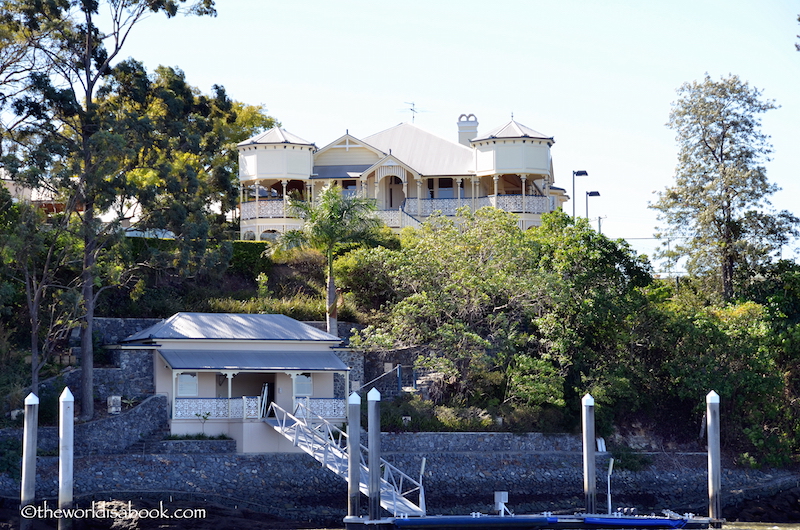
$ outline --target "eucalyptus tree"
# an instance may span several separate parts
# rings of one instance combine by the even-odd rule
[[[304,201],[297,197],[291,197],[288,208],[304,221],[301,229],[286,231],[277,241],[276,249],[313,248],[322,252],[326,258],[327,279],[326,296],[326,316],[328,333],[338,336],[337,323],[337,294],[333,270],[335,253],[341,245],[366,243],[377,239],[382,222],[374,215],[376,206],[373,200],[359,196],[343,194],[341,188],[335,185],[326,185],[314,201]]]
[[[83,254],[81,273],[82,326],[81,330],[82,372],[81,417],[88,420],[93,414],[93,354],[92,337],[98,275],[98,257],[106,248],[105,235],[116,230],[119,222],[101,223],[100,214],[108,210],[117,199],[124,177],[120,163],[129,147],[122,136],[111,133],[98,109],[97,91],[112,71],[112,63],[117,59],[134,27],[149,14],[162,13],[169,17],[176,16],[185,4],[185,0],[114,0],[87,2],[64,0],[41,2],[37,0],[21,0],[13,4],[22,12],[25,26],[31,29],[47,28],[46,39],[28,42],[48,65],[44,72],[35,72],[30,76],[29,89],[14,102],[15,112],[32,117],[21,135],[28,147],[22,154],[20,177],[35,185],[48,181],[63,194],[66,211],[79,217]],[[215,15],[213,0],[200,0],[182,10],[190,14]]]
[[[79,302],[79,285],[75,270],[80,262],[80,247],[67,225],[70,221],[69,217],[62,214],[51,215],[47,220],[44,210],[39,206],[22,200],[13,206],[14,225],[5,232],[2,256],[8,277],[22,285],[30,333],[31,375],[31,389],[38,395],[39,373],[52,357],[57,347],[64,346],[81,313]]]
[[[659,218],[667,225],[660,237],[671,241],[670,250],[661,254],[671,259],[687,257],[687,268],[691,273],[712,277],[715,287],[725,301],[733,297],[736,274],[745,275],[757,266],[770,260],[797,232],[798,219],[788,211],[772,212],[768,198],[780,188],[768,181],[764,164],[773,150],[768,137],[761,130],[760,115],[777,107],[773,100],[763,99],[761,90],[750,86],[734,75],[714,81],[707,75],[703,80],[684,84],[677,90],[679,98],[673,105],[668,124],[677,134],[679,152],[674,185],[659,193],[658,200],[652,207],[660,212]]]

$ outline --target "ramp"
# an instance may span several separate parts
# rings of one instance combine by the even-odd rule
[[[325,467],[347,481],[348,473],[347,434],[336,426],[307,409],[302,403],[298,404],[293,414],[286,411],[274,403],[271,403],[264,421],[289,440],[296,446],[313,457]],[[382,476],[381,481],[381,506],[395,517],[425,515],[424,490],[421,483],[413,479],[386,461],[381,459]],[[360,463],[359,488],[362,494],[368,495],[368,469],[366,463],[367,448],[359,444]],[[419,500],[416,504],[408,497],[417,496]]]

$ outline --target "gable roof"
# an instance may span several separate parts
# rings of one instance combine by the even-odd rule
[[[474,163],[472,149],[457,143],[446,140],[408,123],[402,123],[388,129],[364,138],[364,141],[403,162],[420,174],[425,176],[446,175],[469,175],[474,174]]]
[[[540,139],[553,141],[553,137],[550,137],[543,134],[513,120],[484,134],[472,139],[471,142],[478,142],[493,139],[505,139],[528,138]]]
[[[122,343],[141,342],[156,342],[163,339],[192,340],[228,340],[297,341],[318,341],[340,343],[341,339],[284,315],[274,314],[189,313],[180,312],[169,318],[124,339]]]
[[[241,142],[237,146],[244,146],[256,144],[292,144],[313,146],[314,144],[303,139],[279,127],[275,127]]]

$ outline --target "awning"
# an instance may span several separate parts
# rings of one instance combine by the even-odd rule
[[[213,370],[256,371],[288,371],[292,370],[309,371],[348,371],[349,369],[333,352],[317,351],[284,351],[230,350],[223,351],[205,350],[179,350],[159,349],[160,354],[173,370]]]

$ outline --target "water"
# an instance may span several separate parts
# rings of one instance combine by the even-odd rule
[[[728,523],[723,525],[722,529],[733,530],[800,530],[800,523],[791,524],[787,523],[775,524],[777,523],[762,523],[740,522]]]

